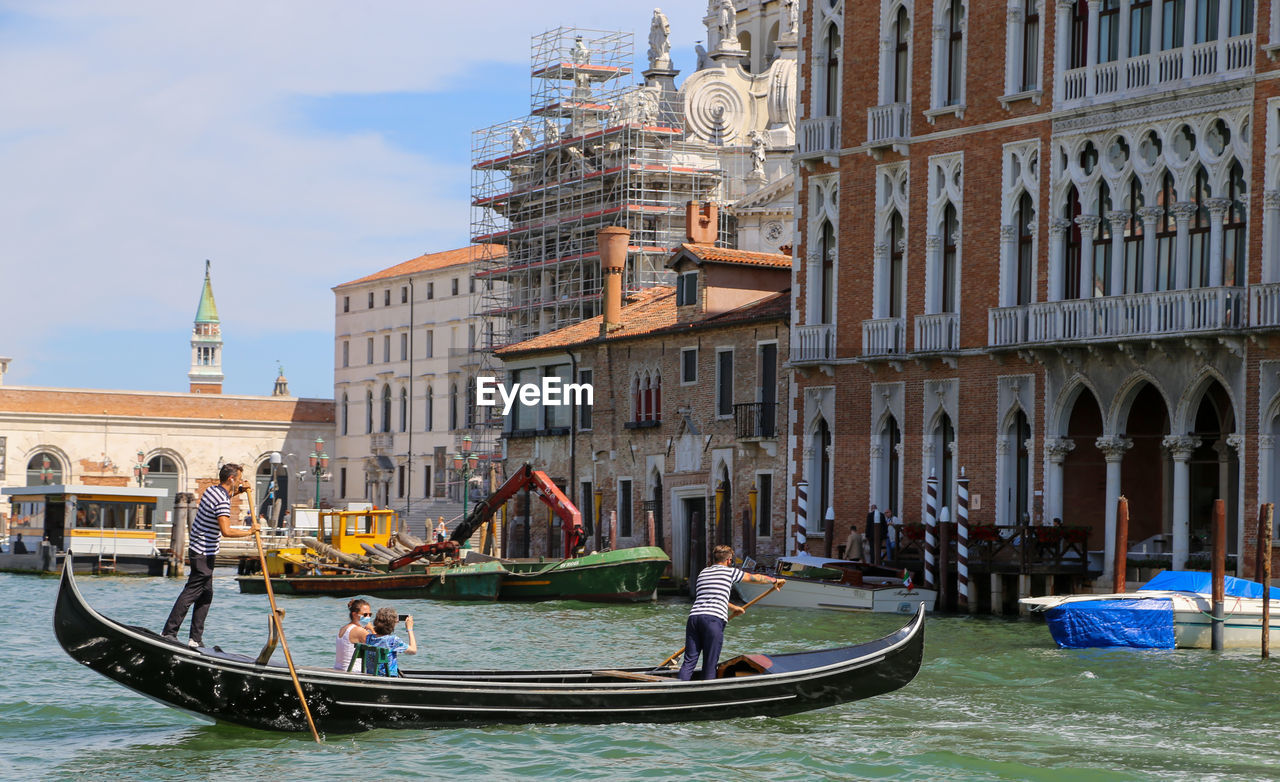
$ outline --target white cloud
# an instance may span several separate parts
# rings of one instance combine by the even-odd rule
[[[104,2],[0,2],[0,254],[0,356],[39,352],[41,331],[30,326],[187,329],[194,309],[201,261],[212,257],[220,311],[246,328],[327,328],[332,310],[331,286],[430,249],[443,249],[465,235],[469,205],[454,193],[467,182],[468,149],[444,149],[428,157],[399,148],[377,134],[321,134],[299,127],[290,107],[298,97],[455,90],[477,66],[493,63],[527,64],[530,35],[561,24],[636,31],[637,57],[642,60],[650,9],[588,0],[563,0],[554,6],[524,2],[329,2],[305,1],[178,3],[167,0]],[[677,42],[701,38],[702,0],[686,0],[675,13],[669,9]],[[466,116],[424,118],[423,134],[431,135],[430,121],[480,125]],[[527,107],[519,103],[503,113],[516,115]]]

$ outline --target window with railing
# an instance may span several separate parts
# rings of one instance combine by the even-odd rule
[[[892,80],[889,93],[892,103],[906,103],[909,89],[910,39],[910,22],[906,9],[899,6],[893,26],[892,38],[894,42],[892,70]]]
[[[1094,214],[1098,216],[1092,248],[1093,254],[1092,272],[1093,276],[1092,296],[1104,296],[1115,292],[1108,290],[1113,260],[1112,231],[1111,221],[1105,218],[1112,209],[1110,190],[1104,181],[1100,186]]]
[[[1119,36],[1120,4],[1119,0],[1101,0],[1098,16],[1098,62],[1104,63],[1113,61],[1119,58]]]
[[[1210,259],[1210,237],[1211,229],[1209,213],[1206,201],[1212,197],[1207,173],[1201,165],[1196,172],[1192,193],[1195,210],[1188,230],[1191,253],[1190,267],[1191,287],[1204,287],[1209,285],[1210,273],[1209,263]]]
[[[1158,205],[1164,210],[1157,220],[1157,227],[1155,238],[1157,245],[1157,261],[1156,290],[1172,290],[1176,282],[1174,276],[1177,236],[1177,227],[1173,207],[1176,202],[1173,175],[1167,171],[1163,175]]]
[[[896,318],[903,317],[904,254],[905,231],[901,215],[895,209],[890,218],[889,235],[889,251],[888,274],[886,275],[887,317]]]
[[[1242,286],[1246,284],[1245,269],[1247,208],[1243,198],[1246,186],[1242,168],[1238,161],[1234,161],[1229,173],[1226,197],[1230,203],[1223,226],[1223,260],[1224,284],[1230,286]]]
[[[1132,57],[1150,54],[1151,36],[1151,24],[1153,0],[1130,0],[1129,7],[1129,29],[1128,56]]]
[[[838,116],[840,101],[840,70],[841,36],[835,24],[831,24],[828,28],[825,40],[824,52],[826,60],[824,92],[822,109],[825,116]]]
[[[1034,208],[1029,193],[1023,192],[1019,200],[1015,217],[1017,234],[1017,255],[1016,304],[1030,304],[1033,297],[1034,275]]]
[[[1129,183],[1124,209],[1129,215],[1125,225],[1125,231],[1123,239],[1124,253],[1124,292],[1131,293],[1139,291],[1144,274],[1143,268],[1145,240],[1143,230],[1143,222],[1139,212],[1143,207],[1144,203],[1141,185],[1136,176],[1131,176]]]
[[[1089,15],[1088,0],[1076,0],[1071,11],[1068,68],[1072,69],[1084,67],[1087,61],[1088,32]]]
[[[381,432],[388,433],[392,431],[392,393],[389,385],[384,384],[381,398],[382,402],[381,417]]]
[[[963,103],[964,69],[964,6],[961,0],[950,0],[945,9],[946,26],[945,59],[943,65],[945,69],[942,81],[943,89],[941,97],[941,106],[955,106]]]
[[[1064,282],[1063,293],[1064,299],[1080,298],[1080,263],[1082,248],[1081,228],[1076,220],[1082,215],[1078,192],[1073,185],[1069,190],[1063,210],[1063,218],[1070,222],[1064,237],[1061,270]]]
[[[835,266],[836,258],[836,241],[834,231],[830,222],[824,220],[822,224],[820,238],[821,267],[820,312],[820,323],[827,324],[833,323],[834,311]]]
[[[941,293],[939,301],[939,312],[952,313],[957,311],[958,240],[959,234],[959,226],[956,211],[953,205],[947,204],[943,211],[941,267],[940,271]]]

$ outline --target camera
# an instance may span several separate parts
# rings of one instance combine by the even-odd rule
[[[398,622],[402,622],[406,621],[409,617],[409,615],[401,614],[399,615],[398,616]]]

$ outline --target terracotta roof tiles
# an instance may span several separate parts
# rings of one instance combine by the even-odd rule
[[[352,285],[397,277],[410,274],[437,270],[471,263],[481,259],[506,257],[505,245],[476,245],[434,253],[425,254],[358,279],[335,286],[334,290]]]
[[[704,244],[692,244],[686,243],[681,245],[681,251],[689,253],[699,260],[722,263],[790,269],[792,265],[792,256],[775,253],[768,253],[722,248]],[[679,253],[672,260],[678,259]]]

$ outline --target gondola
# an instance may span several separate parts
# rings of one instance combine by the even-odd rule
[[[902,688],[914,678],[922,662],[924,613],[923,606],[907,625],[883,638],[854,646],[810,652],[744,656],[721,665],[725,677],[707,681],[677,682],[671,669],[651,668],[520,671],[404,671],[398,679],[309,667],[298,668],[298,675],[318,730],[342,734],[376,728],[415,728],[456,725],[555,723],[662,723],[758,716],[785,716],[884,694]],[[63,569],[54,616],[54,632],[71,658],[138,693],[175,708],[218,721],[276,731],[307,731],[307,724],[285,665],[258,662],[270,656],[270,643],[257,658],[208,648],[193,649],[140,627],[121,624],[96,612],[84,599],[69,568]]]

